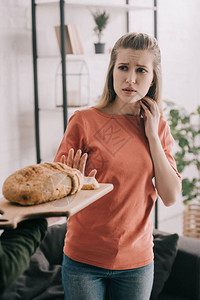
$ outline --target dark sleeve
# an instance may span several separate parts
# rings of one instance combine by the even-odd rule
[[[5,230],[0,237],[0,294],[2,294],[7,287],[20,275],[29,267],[30,258],[35,251],[39,244],[45,236],[47,229],[47,221],[44,219],[35,219],[21,222],[16,229],[12,230]]]

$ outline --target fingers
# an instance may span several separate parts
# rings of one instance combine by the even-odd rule
[[[82,153],[81,149],[78,149],[74,157],[73,166],[73,168],[79,169],[79,166]]]
[[[67,165],[70,167],[73,167],[74,155],[74,150],[75,149],[71,148],[68,153],[67,161]]]
[[[151,99],[147,97],[143,97],[145,98],[141,99],[141,101],[140,101],[143,106],[142,107],[147,109],[152,112],[154,108],[154,104],[157,103]]]
[[[97,171],[98,170],[94,169],[89,173],[88,177],[95,177],[97,173]]]
[[[65,155],[62,155],[60,161],[61,163],[65,164]]]
[[[85,171],[86,163],[88,156],[87,152],[86,154],[85,152],[82,156],[82,152],[79,148],[74,156],[74,150],[75,149],[71,148],[68,153],[67,162],[66,164],[70,167],[78,169],[84,176]],[[93,170],[89,173],[91,173],[90,177],[94,177],[96,175],[97,171],[98,170]],[[65,157],[64,154],[61,158],[61,162],[65,163]]]
[[[82,153],[81,149],[78,149],[75,155],[74,154],[74,150],[75,149],[71,148],[68,153],[67,164],[69,166],[73,168],[80,169],[81,172],[84,172],[86,160],[87,158],[87,153],[85,153],[82,157]]]
[[[84,153],[80,160],[79,167],[80,172],[83,174],[85,173],[85,169],[87,158],[88,157],[87,153]]]
[[[144,117],[146,117],[151,114],[150,106],[149,109],[142,101],[141,99],[140,103],[141,107],[142,107],[143,111],[142,113]]]
[[[141,101],[140,99],[140,104],[143,109],[146,116],[154,115],[159,114],[159,111],[158,106],[156,102],[157,101],[155,101],[148,97],[144,97]]]
[[[153,100],[149,98],[146,97],[140,101],[140,104],[142,108],[142,113],[144,120],[145,129],[145,133],[148,139],[150,140],[152,137],[153,136],[157,136],[158,134],[158,127],[160,118],[160,114],[157,103]]]

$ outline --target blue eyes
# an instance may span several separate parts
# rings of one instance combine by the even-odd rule
[[[125,71],[129,69],[128,68],[127,66],[119,66],[119,70]]]
[[[139,68],[136,70],[140,73],[144,73],[148,71],[143,68]]]
[[[136,69],[136,72],[139,73],[145,73],[148,71],[145,69],[140,67]],[[119,70],[126,71],[128,71],[128,66],[119,66]]]

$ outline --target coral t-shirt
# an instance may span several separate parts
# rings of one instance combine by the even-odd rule
[[[64,248],[64,253],[70,258],[80,262],[112,270],[118,270],[142,267],[153,261],[153,249],[152,226],[150,218],[150,214],[155,201],[157,197],[157,193],[152,181],[154,174],[154,169],[149,147],[148,141],[145,135],[144,124],[144,120],[138,116],[116,115],[105,114],[92,106],[91,108],[75,112],[70,119],[62,141],[54,160],[59,162],[63,154],[67,156],[70,148],[74,148],[75,152],[79,149],[84,153],[88,153],[88,157],[85,175],[87,176],[92,169],[97,169],[97,173],[96,178],[99,183],[111,183],[115,186],[112,191],[95,202],[69,218]],[[174,141],[170,133],[170,129],[165,120],[161,118],[159,124],[159,137],[167,158],[175,172],[179,175],[176,169],[176,165],[171,153]]]

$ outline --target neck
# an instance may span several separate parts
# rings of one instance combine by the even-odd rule
[[[140,104],[138,102],[132,103],[121,103],[121,101],[117,101],[117,97],[116,99],[109,107],[109,109],[114,113],[112,114],[127,115],[139,116],[140,114]]]

